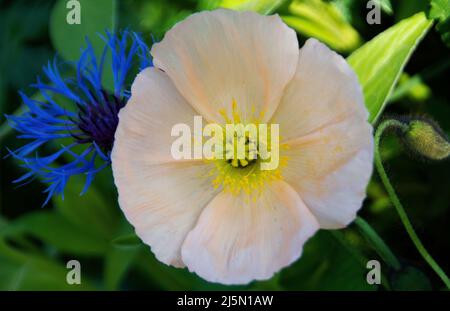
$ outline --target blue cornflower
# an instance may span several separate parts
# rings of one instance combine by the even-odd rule
[[[25,145],[14,151],[9,150],[10,154],[20,161],[20,165],[27,170],[25,174],[12,182],[23,184],[38,178],[49,185],[45,192],[48,193],[44,206],[53,195],[64,195],[64,190],[71,176],[84,174],[86,179],[82,194],[86,192],[95,175],[110,164],[110,154],[114,141],[114,135],[118,122],[118,111],[125,106],[130,94],[127,87],[137,73],[137,64],[141,69],[153,65],[148,47],[138,34],[126,30],[117,35],[107,32],[105,36],[99,35],[105,43],[101,58],[96,57],[92,44],[86,39],[87,46],[82,52],[80,59],[75,64],[76,70],[72,77],[62,77],[56,60],[47,64],[43,69],[47,81],[43,82],[39,77],[33,87],[39,91],[39,96],[31,98],[21,92],[20,93],[27,110],[19,116],[6,115],[10,126],[19,132],[18,138],[29,140]],[[113,78],[112,90],[106,88],[103,75],[110,65]],[[59,148],[53,154],[43,156],[39,154],[49,145]]]

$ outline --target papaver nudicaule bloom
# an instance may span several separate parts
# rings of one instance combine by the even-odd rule
[[[316,40],[310,38],[300,51],[295,32],[284,24],[278,16],[263,16],[250,12],[237,12],[221,9],[215,11],[198,13],[177,24],[151,50],[155,67],[146,69],[138,75],[132,86],[132,95],[126,107],[121,110],[112,153],[112,165],[121,208],[141,239],[150,246],[156,257],[164,263],[178,267],[185,267],[209,281],[230,284],[241,284],[268,278],[300,257],[304,243],[320,228],[333,229],[345,227],[354,220],[365,196],[365,190],[372,171],[373,143],[372,132],[358,79],[344,59]],[[178,123],[192,124],[196,115],[201,115],[207,122],[223,124],[233,118],[233,122],[279,124],[281,141],[280,164],[277,169],[263,172],[251,165],[231,165],[227,160],[174,160],[171,154],[171,128]]]

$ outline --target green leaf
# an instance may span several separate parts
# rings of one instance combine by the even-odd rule
[[[296,31],[309,37],[314,37],[325,43],[335,50],[342,51],[351,51],[358,47],[361,43],[361,39],[358,33],[346,20],[344,16],[334,3],[329,3],[319,0],[294,0],[289,6],[288,10],[291,15],[282,16],[283,20]]]
[[[43,211],[39,211],[28,214],[14,221],[8,225],[6,229],[1,230],[2,234],[9,237],[25,233],[35,237],[64,253],[79,255],[101,255],[105,253],[108,246],[107,241],[96,236],[88,233],[71,223],[57,212]]]
[[[450,48],[450,0],[434,0],[431,2],[430,17],[438,20],[437,29],[441,35],[443,42]]]
[[[437,25],[437,30],[440,32],[442,40],[446,46],[450,48],[450,18],[449,18],[443,22],[442,22]]]
[[[11,112],[17,105],[16,100],[17,96],[11,95],[17,93],[16,90],[26,88],[31,82],[35,80],[36,75],[40,73],[43,65],[51,58],[53,53],[47,43],[47,36],[46,36],[51,5],[49,1],[13,1],[6,3],[2,2],[0,12],[0,48],[0,95],[0,122],[4,122],[3,114]]]
[[[283,286],[280,284],[280,280],[281,272],[277,273],[269,279],[262,281],[256,281],[252,282],[248,289],[250,290],[261,291],[279,291],[284,290]]]
[[[164,34],[177,23],[193,13],[194,5],[197,1],[190,1],[191,3],[187,4],[185,0],[181,1],[154,0],[150,1],[121,1],[120,6],[121,10],[120,15],[121,25],[127,25],[130,29],[139,30],[142,34],[144,39],[149,42],[158,41],[163,38]],[[199,10],[206,10],[205,6],[211,7],[211,9],[217,8],[216,1],[209,0],[205,1],[199,1],[198,6]]]
[[[366,275],[368,271],[355,255],[350,252],[333,238],[332,234],[328,231],[320,231],[313,237],[306,244],[301,258],[291,266],[281,271],[280,279],[281,285],[288,290],[377,290],[376,286],[369,285],[366,280]]]
[[[92,290],[94,289],[88,280],[82,274],[82,282],[78,285],[70,285],[66,282],[67,270],[65,266],[55,260],[36,254],[21,251],[13,248],[0,239],[0,290]]]
[[[398,21],[402,20],[420,12],[425,11],[427,10],[430,4],[429,1],[419,0],[409,0],[407,1],[396,1],[395,6],[396,9],[395,20]]]
[[[8,226],[8,222],[6,218],[4,218],[0,213],[0,232],[6,227]]]
[[[245,288],[242,286],[228,286],[217,283],[210,283],[199,277],[195,274],[190,272],[185,268],[181,269],[166,265],[157,260],[152,252],[151,252],[149,247],[142,248],[136,261],[136,267],[140,275],[145,275],[147,280],[158,290],[225,290],[239,290]]]
[[[375,1],[386,14],[392,15],[393,11],[391,1],[389,0],[375,0]]]
[[[366,105],[370,114],[369,121],[374,123],[381,114],[407,62],[416,48],[418,44],[425,35],[432,24],[432,21],[428,20],[424,13],[419,13],[396,24],[380,34],[354,52],[349,56],[348,61],[355,71],[358,76],[364,92]]]
[[[426,85],[420,75],[416,75],[412,77],[405,73],[403,73],[400,78],[398,86],[391,95],[389,99],[390,102],[394,102],[399,100],[406,96],[410,99],[417,102],[421,102],[426,100],[430,97],[431,93],[431,89]]]
[[[136,257],[139,252],[139,248],[131,248],[125,249],[123,248],[111,247],[106,255],[104,272],[105,276],[105,285],[108,290],[114,290],[118,289],[121,281],[124,277],[126,273],[129,269]]]
[[[432,0],[431,2],[430,17],[434,19],[438,19],[438,20],[442,21],[446,19],[450,16],[450,0]]]
[[[223,0],[199,0],[198,3],[198,9],[199,11],[206,10],[213,10],[219,7],[222,1]]]
[[[283,4],[287,0],[214,0],[210,1],[206,0],[200,2],[200,9],[212,9],[220,7],[225,8],[241,11],[254,11],[263,14],[270,14],[274,12],[279,6]]]
[[[429,280],[425,274],[421,271],[411,266],[407,266],[400,271],[393,274],[391,278],[392,289],[402,291],[416,291],[430,290],[432,289],[431,284]]]
[[[115,26],[116,4],[116,0],[79,0],[81,7],[81,23],[72,25],[67,23],[67,14],[71,11],[66,6],[68,2],[65,0],[59,0],[55,5],[52,12],[50,20],[50,33],[51,39],[55,48],[64,59],[72,61],[77,60],[80,56],[80,49],[86,45],[85,37],[88,36],[98,56],[103,49],[104,43],[97,33],[104,33],[105,30],[113,31]]]
[[[104,266],[104,277],[105,287],[109,290],[118,290],[120,283],[133,263],[136,257],[142,249],[143,244],[139,238],[134,233],[133,227],[127,222],[125,218],[122,218],[116,235],[119,237],[113,239],[110,243],[110,247],[106,256]]]
[[[84,231],[96,236],[109,240],[113,237],[118,224],[119,216],[117,205],[110,203],[108,199],[101,194],[95,186],[95,184],[91,185],[85,194],[80,195],[84,185],[84,179],[80,176],[72,176],[67,184],[64,195],[64,200],[60,197],[53,197],[53,203],[60,213],[69,221]]]

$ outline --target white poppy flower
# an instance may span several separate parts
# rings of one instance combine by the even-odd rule
[[[328,229],[343,228],[353,221],[362,203],[372,170],[373,150],[372,126],[367,122],[368,114],[357,77],[344,59],[316,40],[311,38],[299,51],[296,33],[285,25],[278,16],[263,16],[250,12],[237,12],[222,9],[194,14],[176,25],[151,50],[155,67],[146,69],[138,75],[132,86],[132,95],[126,107],[121,110],[112,155],[112,165],[121,208],[138,235],[151,249],[160,262],[178,267],[186,267],[208,281],[229,284],[244,284],[254,280],[267,279],[299,258],[304,244],[319,228]],[[172,142],[171,129],[175,124],[184,123],[192,126],[194,117],[200,115],[210,123],[225,124],[228,115],[244,123],[256,119],[258,123],[279,124],[281,141],[280,166],[275,170],[246,174],[254,163],[231,164],[225,160],[175,160],[170,153]]]

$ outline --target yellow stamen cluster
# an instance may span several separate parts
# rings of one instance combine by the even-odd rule
[[[257,141],[251,138],[247,135],[241,135],[235,134],[233,139],[231,139],[225,143],[225,158],[234,168],[245,167],[254,163],[258,156],[258,150],[257,145],[258,145]],[[238,158],[238,148],[239,144],[245,146],[245,158]]]
[[[262,170],[260,166],[261,161],[266,161],[259,157],[258,139],[245,132],[241,133],[234,133],[234,137],[230,137],[230,135],[226,135],[224,146],[224,158],[211,160],[215,165],[208,175],[213,176],[213,184],[215,188],[221,188],[225,191],[237,195],[243,192],[250,195],[255,198],[259,195],[266,185],[272,181],[282,179],[281,170],[287,163],[287,158],[280,155],[278,168],[271,170]],[[229,118],[225,110],[219,111],[227,124],[255,124],[256,126],[260,123],[259,120],[251,120],[248,122],[242,120],[236,103],[233,99],[231,118]],[[239,144],[245,144],[245,158],[239,158],[237,152]],[[285,146],[280,146],[280,154],[283,147]],[[270,152],[270,144],[268,144],[269,150]]]
[[[274,170],[261,170],[257,164],[252,165],[241,168],[235,167],[224,161],[217,160],[213,161],[215,165],[210,174],[214,176],[213,183],[214,187],[217,188],[222,187],[224,191],[226,191],[236,195],[242,191],[248,194],[259,194],[268,183],[274,180],[278,180],[282,179],[281,168],[287,164],[287,159],[282,157],[281,159],[279,168]]]

